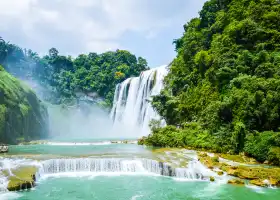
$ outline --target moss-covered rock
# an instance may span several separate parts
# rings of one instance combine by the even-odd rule
[[[266,181],[261,179],[256,179],[252,180],[248,183],[262,187],[266,187],[270,184]]]
[[[251,158],[241,154],[239,155],[223,154],[219,154],[220,157],[228,160],[240,163],[252,164],[256,164],[258,162],[253,158]]]
[[[239,179],[230,179],[232,180],[228,180],[228,184],[237,185],[244,185],[245,183],[243,180]]]
[[[239,178],[239,180],[242,179],[250,180],[250,183],[256,185],[264,187],[269,185],[276,186],[280,187],[280,168],[272,167],[266,167],[255,165],[256,166],[245,165],[241,165],[233,166],[226,163],[220,162],[215,156],[213,157],[208,156],[206,153],[199,153],[199,160],[210,169],[218,168],[219,169],[227,173],[228,175],[233,176]],[[228,183],[232,184],[235,184],[233,180]],[[226,158],[229,159],[229,157]],[[218,174],[221,175],[223,174]]]
[[[214,167],[218,167],[220,165],[218,157],[215,156],[213,157],[208,156],[206,153],[200,153],[198,154],[199,158],[199,161],[210,169],[214,169]]]
[[[268,180],[273,179],[276,185],[276,186],[280,186],[280,185],[278,185],[280,182],[280,168],[268,168],[260,167],[240,166],[235,167],[231,166],[223,166],[222,170],[223,169],[224,170],[230,175],[244,179],[253,180],[259,180],[257,179],[264,180]]]
[[[35,93],[23,83],[5,71],[0,69],[0,141],[4,143],[13,144],[20,142],[27,141],[33,139],[39,139],[47,135],[48,121],[48,115],[46,107],[43,104],[37,97]]]
[[[211,183],[212,182],[216,181],[215,180],[215,179],[212,175],[210,178]]]
[[[221,176],[225,173],[223,171],[219,171],[216,173],[220,176]]]
[[[37,171],[37,168],[35,167],[21,167],[21,168],[14,170],[12,170],[13,176],[11,176],[9,177],[9,181],[7,189],[10,191],[18,191],[22,189],[27,189],[31,188],[35,186],[35,182],[36,180],[35,175]]]

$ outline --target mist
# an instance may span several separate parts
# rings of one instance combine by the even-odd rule
[[[61,80],[60,73],[55,71],[53,64],[50,64],[45,60],[52,55],[51,49],[48,56],[40,58],[36,53],[30,50],[22,49],[14,45],[2,41],[2,44],[6,45],[7,52],[13,52],[8,54],[0,60],[0,64],[2,64],[7,71],[19,79],[33,89],[39,99],[47,106],[49,117],[49,133],[42,138],[66,140],[69,139],[124,139],[134,139],[142,136],[139,127],[131,127],[126,124],[114,124],[112,119],[110,117],[110,108],[106,108],[103,106],[106,99],[99,96],[96,91],[90,90],[84,88],[82,89],[77,85],[71,87],[70,83],[76,81],[73,79],[67,79],[70,77],[64,77],[63,82],[65,84],[69,84],[69,87],[62,87],[58,84]],[[65,66],[68,66],[66,62],[61,65],[57,66],[56,70],[59,68],[61,72],[65,72]],[[72,68],[68,69],[67,73],[71,73]],[[65,96],[65,88],[68,89]],[[64,59],[70,59],[65,57],[61,56]]]
[[[49,113],[50,125],[50,131],[49,136],[51,139],[68,138],[66,139],[89,138],[110,138],[114,135],[110,134],[112,125],[112,121],[109,117],[108,112],[107,112],[96,105],[85,103],[81,104],[72,106],[65,107],[60,105],[49,105],[48,109]]]
[[[45,103],[48,108],[49,120],[49,130],[48,139],[53,140],[72,140],[77,139],[81,140],[92,139],[133,139],[137,138],[141,136],[141,129],[137,127],[131,127],[126,124],[122,124],[116,123],[115,125],[113,121],[110,117],[110,109],[100,106],[99,103],[103,101],[103,100],[92,92],[89,97],[85,93],[81,93],[76,95],[78,96],[76,102],[71,105],[59,104],[58,105],[52,104],[46,101]],[[45,99],[52,94],[51,93],[48,88],[42,86],[35,80],[25,79],[27,80],[22,80],[33,89],[41,100]]]
[[[121,130],[118,135],[115,131],[114,133],[113,122],[109,115],[110,109],[102,107],[99,104],[97,104],[103,100],[97,96],[91,95],[92,96],[87,96],[84,94],[79,94],[75,102],[70,105],[60,104],[53,104],[47,101],[52,92],[49,88],[43,86],[36,80],[28,78],[22,73],[21,74],[17,73],[19,79],[30,87],[31,87],[38,97],[40,99],[44,102],[48,109],[49,119],[49,133],[46,138],[51,139],[67,140],[76,139],[108,139],[119,138],[123,135]],[[94,96],[94,98],[90,97]]]

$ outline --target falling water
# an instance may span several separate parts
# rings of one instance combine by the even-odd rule
[[[155,119],[159,120],[161,118],[159,116],[152,107],[150,102],[153,96],[158,95],[163,88],[163,78],[168,74],[167,66],[163,66],[142,72],[141,77],[130,78],[126,80],[117,86],[115,91],[114,102],[113,107],[111,113],[111,117],[114,121],[114,128],[118,130],[119,129],[123,129],[124,127],[129,131],[139,132],[141,136],[149,134],[149,124],[150,120]]]
[[[208,169],[199,165],[201,165],[198,161],[194,160],[190,162],[187,168],[174,168],[169,164],[149,159],[133,159],[131,160],[119,158],[80,158],[78,159],[55,159],[43,161],[41,166],[39,172],[38,176],[51,175],[67,173],[86,173],[93,174],[112,173],[145,174],[151,174],[167,176],[186,179],[191,180],[206,180],[213,175],[213,172],[210,173]]]

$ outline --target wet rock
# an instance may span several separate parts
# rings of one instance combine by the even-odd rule
[[[248,183],[262,187],[264,187],[268,186],[263,180],[259,179],[254,179],[256,180],[252,180]]]
[[[256,185],[262,187],[276,186],[279,187],[280,185],[280,181],[275,179],[254,179],[256,180],[252,180],[251,179],[250,184]]]
[[[232,180],[228,180],[228,184],[237,185],[244,185],[245,184],[243,180],[239,179],[230,179]]]
[[[216,173],[220,176],[221,176],[225,173],[223,171],[219,171]]]
[[[172,176],[170,177],[174,176],[173,170],[171,166],[168,166],[168,176]]]
[[[280,180],[277,180],[272,178],[269,180],[271,185],[274,186],[280,187]]]
[[[35,175],[37,171],[37,168],[32,166],[30,167],[22,167],[15,170],[11,170],[13,175],[9,177],[9,181],[7,189],[10,191],[18,191],[24,189],[29,189],[35,186],[36,177]]]
[[[163,166],[163,162],[159,162],[159,166],[161,171],[160,172],[161,175],[164,175],[163,170],[164,172]]]
[[[8,151],[8,145],[2,144],[0,144],[0,153],[7,153]]]

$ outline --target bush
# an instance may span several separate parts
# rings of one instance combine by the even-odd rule
[[[271,162],[271,164],[280,166],[280,147],[272,147],[269,149],[268,156],[268,160],[270,164]]]
[[[270,132],[272,131],[268,131],[266,132],[258,133],[248,135],[244,150],[245,153],[257,159],[258,161],[263,162],[267,160],[268,160],[273,163],[275,163],[279,162],[279,143],[280,133]]]

